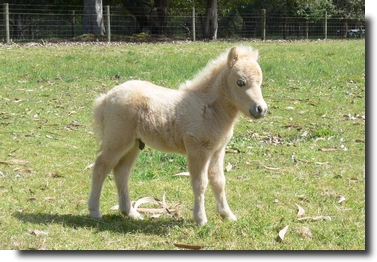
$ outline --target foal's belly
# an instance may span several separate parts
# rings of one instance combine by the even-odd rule
[[[186,154],[186,151],[183,145],[184,144],[179,141],[175,141],[172,137],[167,138],[166,135],[162,135],[155,133],[152,135],[142,134],[138,135],[143,143],[144,143],[148,146],[156,150],[168,153],[176,153],[184,155]]]
[[[180,127],[175,124],[175,121],[163,121],[158,117],[158,122],[153,116],[149,116],[139,120],[139,122],[136,133],[137,138],[141,139],[146,145],[152,148],[163,152],[185,154],[186,152],[182,137],[183,135]]]

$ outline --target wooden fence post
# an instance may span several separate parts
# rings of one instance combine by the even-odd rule
[[[10,38],[9,21],[9,7],[8,3],[4,3],[3,5],[4,15],[4,27],[5,35],[5,39],[4,39],[6,44],[10,44]]]
[[[261,29],[262,27],[261,31],[262,29],[261,34],[261,40],[264,41],[265,41],[266,37],[266,9],[262,9],[261,12],[262,10],[262,20],[261,24],[262,26]]]
[[[196,41],[196,29],[195,20],[196,22],[195,15],[195,7],[193,7],[192,10],[192,41]]]
[[[359,28],[360,32],[359,30],[359,37],[362,38],[363,37],[362,32],[362,25],[360,25]]]
[[[107,41],[110,42],[111,42],[111,38],[110,23],[110,6],[109,5],[105,6],[105,7],[107,19],[107,30],[106,28],[107,34]]]
[[[327,40],[327,11],[324,11],[324,39]]]
[[[75,10],[72,10],[71,13],[71,37],[74,38],[75,36]]]

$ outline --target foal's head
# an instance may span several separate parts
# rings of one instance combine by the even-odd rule
[[[227,63],[230,69],[230,73],[228,77],[228,84],[233,101],[237,109],[247,116],[256,119],[264,117],[267,111],[267,105],[263,98],[261,90],[262,78],[262,70],[257,62],[258,56],[258,51],[254,51],[250,48],[246,47],[234,47],[228,52]]]

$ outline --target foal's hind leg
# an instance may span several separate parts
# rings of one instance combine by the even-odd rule
[[[130,174],[133,166],[140,152],[139,143],[135,143],[135,145],[121,158],[119,162],[114,169],[114,175],[118,191],[118,197],[119,209],[121,213],[131,218],[142,219],[142,216],[132,207],[131,202],[129,196],[128,183]]]
[[[91,191],[88,202],[88,206],[90,213],[91,217],[96,218],[101,218],[102,216],[100,212],[100,197],[103,184],[106,177],[114,168],[118,163],[124,154],[132,148],[134,141],[131,139],[126,139],[122,137],[117,137],[116,132],[108,134],[103,140],[103,150],[101,154],[97,157],[95,164],[93,168],[92,181],[92,186]]]
[[[225,178],[223,168],[223,164],[225,152],[224,148],[214,154],[211,159],[208,171],[208,175],[209,181],[215,196],[217,211],[223,218],[231,220],[236,220],[236,216],[231,211],[227,202],[225,192]]]
[[[97,157],[94,167],[93,167],[91,191],[88,202],[88,206],[90,213],[91,217],[96,218],[101,218],[102,216],[100,210],[100,197],[103,184],[106,177],[115,166],[118,162],[122,154],[120,152],[105,150]]]

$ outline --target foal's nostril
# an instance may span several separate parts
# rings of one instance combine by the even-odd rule
[[[258,105],[257,108],[257,110],[258,114],[262,114],[263,112],[263,111],[262,107]]]
[[[257,119],[260,118],[264,117],[266,113],[267,109],[267,108],[263,106],[263,103],[262,105],[258,104],[253,106],[249,109],[249,112],[252,117]]]

